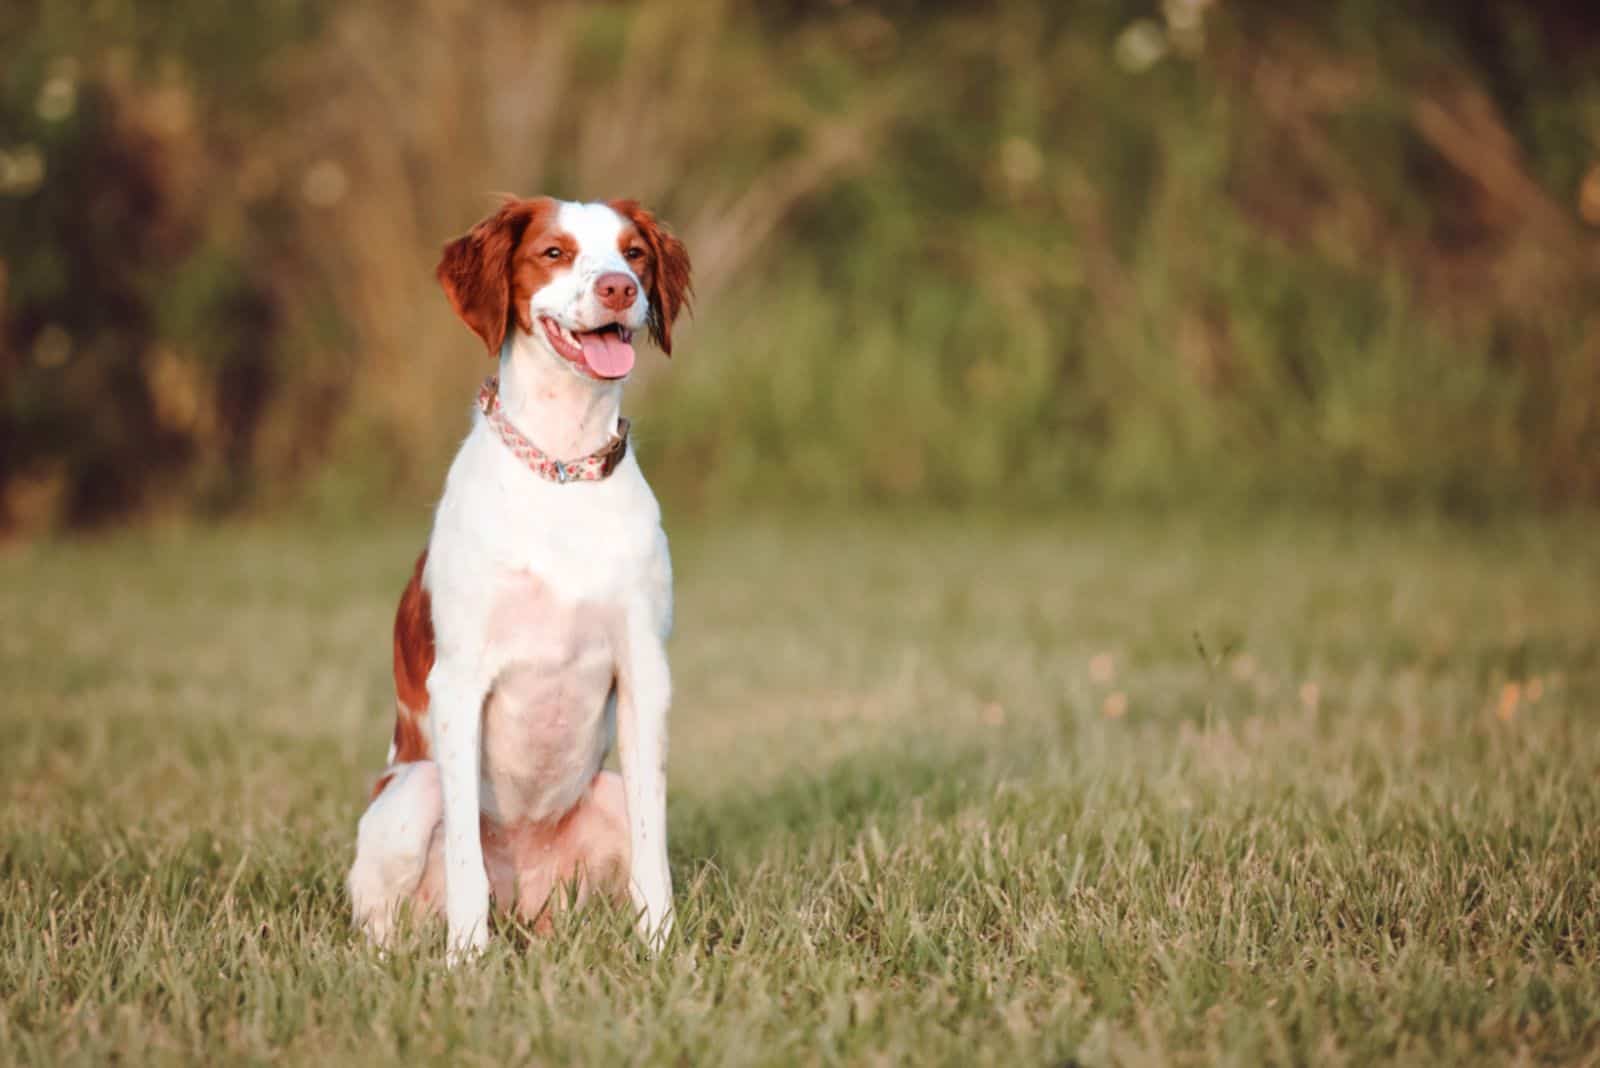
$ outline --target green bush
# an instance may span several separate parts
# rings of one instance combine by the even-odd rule
[[[42,2],[9,8],[0,20],[8,45],[8,64],[0,88],[0,346],[0,532],[9,526],[88,525],[164,507],[213,510],[249,499],[254,436],[264,414],[279,398],[284,338],[268,260],[274,245],[265,218],[241,218],[227,154],[263,117],[253,91],[256,73],[276,43],[304,32],[309,23],[283,20],[291,4],[264,2],[230,6],[228,18],[207,3],[168,5],[159,13],[135,4],[95,4],[88,13]]]
[[[1600,247],[1574,211],[1581,162],[1600,160],[1600,66],[1550,66],[1551,40],[1530,47],[1531,27],[1505,6],[1506,38],[1484,40],[1442,15],[1431,20],[1353,4],[1321,26],[1275,18],[1263,8],[1220,8],[1184,56],[1172,26],[1143,25],[1174,49],[1145,71],[1127,70],[1125,17],[1069,20],[1032,5],[1012,5],[1006,19],[953,17],[904,32],[900,56],[947,59],[876,161],[796,219],[801,266],[720,301],[706,348],[714,367],[671,375],[655,408],[678,471],[705,457],[722,500],[752,495],[1055,502],[1082,496],[1164,500],[1213,496],[1481,508],[1593,501],[1600,490]],[[1514,87],[1514,109],[1487,95],[1489,72]],[[1517,140],[1550,153],[1523,157]]]

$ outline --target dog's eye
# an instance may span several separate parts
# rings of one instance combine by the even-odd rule
[[[627,259],[632,260],[636,260],[640,259],[645,255],[645,251],[641,247],[635,246],[629,248],[624,254]]]
[[[545,257],[553,260],[562,258],[564,253],[561,247],[557,246],[550,246],[544,250],[543,254]]]

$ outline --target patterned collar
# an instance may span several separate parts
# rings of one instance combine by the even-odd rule
[[[534,472],[547,480],[563,484],[576,481],[599,481],[608,477],[620,464],[627,452],[630,423],[625,417],[618,420],[618,433],[602,448],[581,458],[568,461],[555,460],[540,450],[506,417],[498,395],[499,384],[496,376],[489,376],[482,385],[478,397],[478,404],[488,422],[496,431],[506,446]]]

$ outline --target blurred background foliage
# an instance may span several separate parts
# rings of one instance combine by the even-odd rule
[[[1165,502],[1216,499],[1491,512],[1600,502],[1600,10],[1558,2],[1276,4],[1235,0],[961,3],[884,0],[575,5],[454,0],[8,1],[0,25],[0,531],[38,532],[153,515],[294,507],[355,511],[431,500],[487,363],[432,284],[438,246],[491,209],[495,191],[644,199],[675,224],[696,258],[698,311],[673,362],[646,358],[632,402],[651,480],[682,507],[890,502],[1048,507],[1091,500]]]

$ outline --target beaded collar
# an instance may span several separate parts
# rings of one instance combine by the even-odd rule
[[[510,450],[538,475],[548,480],[563,484],[575,481],[599,481],[608,477],[620,464],[627,452],[630,423],[626,418],[619,419],[617,433],[604,447],[583,457],[568,461],[554,460],[538,448],[512,424],[505,414],[498,395],[499,385],[497,377],[492,376],[486,379],[478,394],[478,403],[486,419]]]

